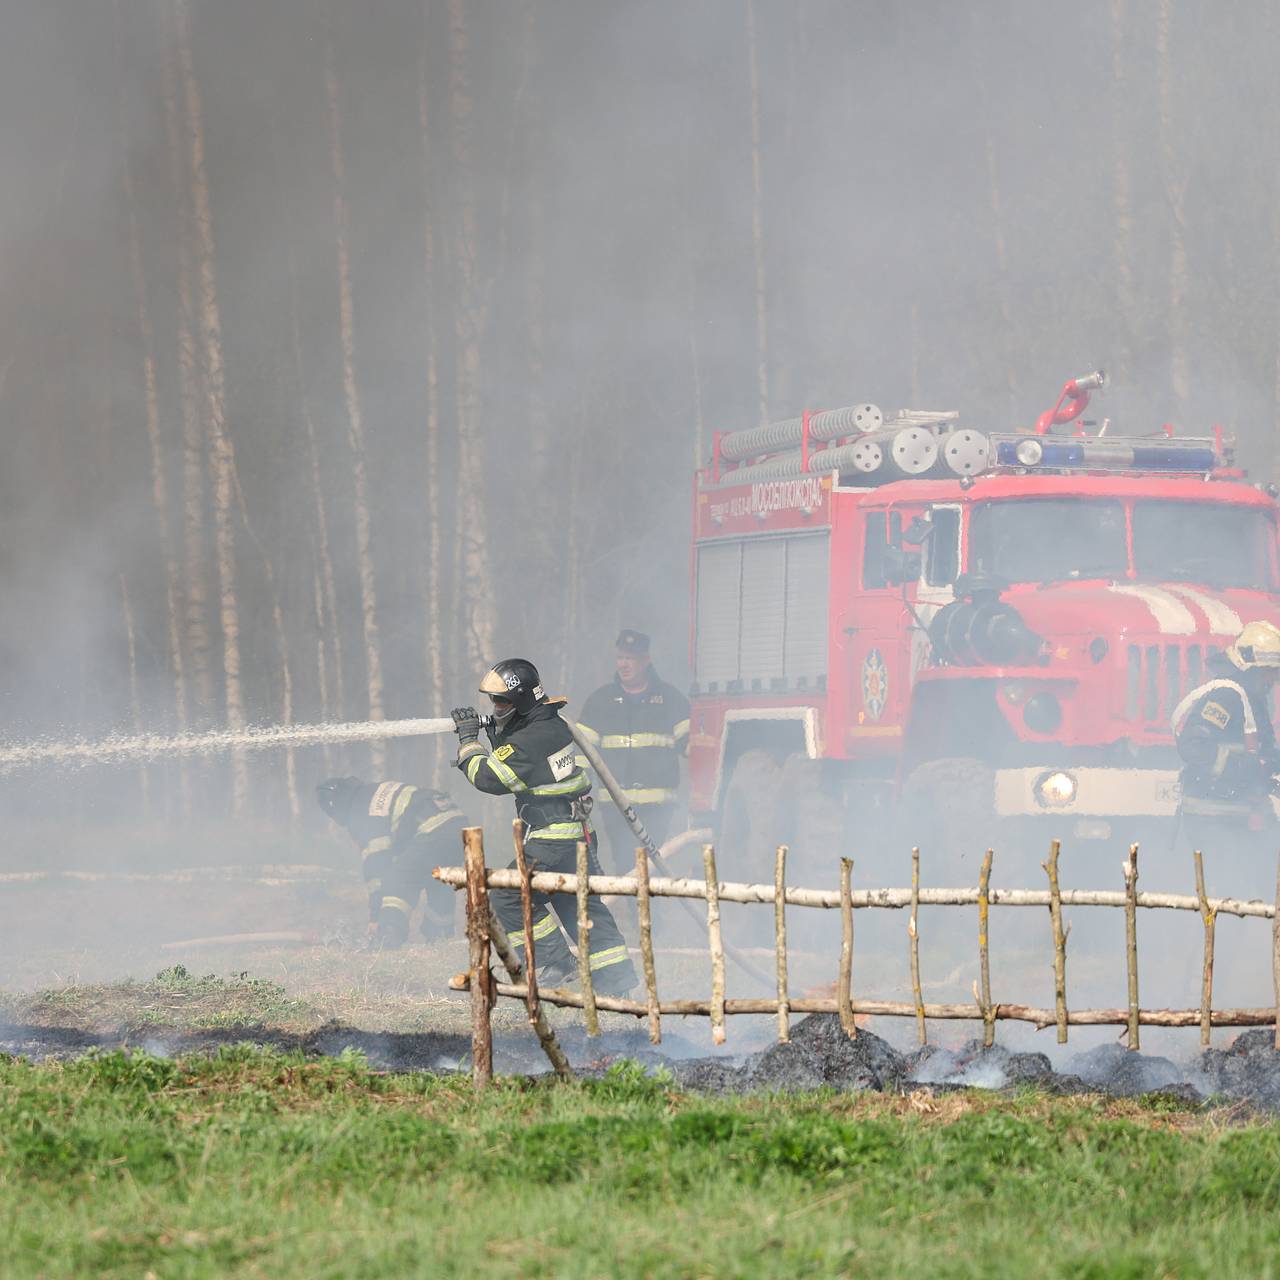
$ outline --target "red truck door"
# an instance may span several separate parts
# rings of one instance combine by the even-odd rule
[[[855,533],[854,582],[847,584],[849,608],[840,625],[849,672],[848,751],[853,758],[895,755],[900,749],[905,714],[909,703],[911,672],[910,619],[902,599],[902,577],[907,566],[899,538],[902,516],[890,506],[862,508]]]

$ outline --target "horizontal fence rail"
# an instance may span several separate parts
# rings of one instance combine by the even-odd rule
[[[502,871],[485,866],[482,830],[470,827],[464,834],[466,866],[435,868],[434,878],[467,892],[472,967],[449,985],[471,993],[473,1013],[473,1073],[478,1086],[487,1082],[492,1065],[488,1015],[497,996],[525,1001],[530,1022],[560,1075],[565,1061],[541,1010],[541,1002],[584,1010],[588,1035],[598,1034],[598,1012],[615,1012],[648,1019],[651,1042],[660,1044],[662,1015],[709,1017],[714,1043],[724,1043],[726,1015],[774,1015],[780,1043],[788,1041],[790,1014],[835,1013],[849,1037],[855,1039],[860,1015],[914,1018],[920,1043],[926,1044],[928,1020],[981,1021],[984,1045],[994,1044],[994,1023],[1006,1020],[1056,1028],[1059,1043],[1067,1042],[1069,1026],[1125,1026],[1129,1050],[1140,1049],[1140,1026],[1200,1027],[1202,1044],[1209,1045],[1211,1027],[1276,1026],[1276,1047],[1280,1049],[1280,880],[1275,901],[1211,898],[1206,893],[1201,854],[1194,852],[1197,895],[1138,892],[1138,845],[1130,845],[1123,867],[1123,891],[1062,889],[1057,876],[1061,842],[1053,841],[1045,864],[1048,890],[991,888],[992,850],[983,859],[978,888],[921,888],[919,849],[913,849],[911,888],[853,889],[851,860],[841,858],[838,890],[789,887],[785,881],[787,846],[776,850],[774,884],[720,882],[712,844],[703,845],[704,879],[650,877],[646,850],[637,848],[635,876],[587,876],[587,845],[578,845],[577,874],[533,871],[525,860],[521,824],[515,823],[516,867]],[[1193,1009],[1142,1008],[1139,1001],[1137,912],[1141,910],[1192,911],[1201,916],[1204,938],[1200,1005]],[[992,1000],[989,939],[991,907],[1047,908],[1053,944],[1054,1006],[1050,1008]],[[1122,909],[1125,913],[1125,954],[1128,1002],[1124,1008],[1069,1009],[1067,1001],[1067,942],[1070,930],[1061,913],[1066,906]],[[661,1000],[658,993],[652,936],[652,899],[700,899],[706,902],[711,999]],[[973,983],[974,1003],[925,1003],[920,974],[920,906],[976,907],[979,980]],[[1277,1002],[1267,1007],[1216,1009],[1212,1007],[1216,921],[1219,914],[1272,920],[1272,970]],[[637,898],[645,1000],[600,995],[594,991],[588,958],[586,901],[593,895]],[[907,910],[912,1001],[855,998],[852,992],[855,912],[868,909]],[[721,938],[720,905],[725,902],[774,906],[776,997],[729,998],[725,992],[725,947]],[[792,906],[841,912],[841,936],[835,997],[789,997],[785,908]],[[531,921],[531,895],[572,894],[577,900],[580,991],[538,988]],[[490,888],[520,892],[527,952],[522,960],[513,951],[486,898]],[[497,982],[487,969],[488,939],[493,938],[512,981]]]
[[[911,889],[880,888],[851,891],[850,904],[853,909],[909,909],[913,903]],[[707,884],[701,879],[652,877],[649,882],[650,897],[707,899]],[[775,903],[775,885],[718,882],[718,901],[744,904]],[[1208,898],[1209,907],[1218,914],[1274,919],[1277,904],[1262,899]],[[1060,905],[1126,908],[1127,898],[1125,891],[1063,889],[1059,893]],[[990,906],[1050,908],[1053,894],[1046,890],[991,888]],[[920,888],[918,906],[978,906],[981,891],[970,888]],[[840,891],[786,886],[784,895],[787,906],[840,910]],[[1164,893],[1138,893],[1136,907],[1201,912],[1201,901],[1195,896]],[[588,893],[597,896],[637,896],[637,880],[633,877],[603,875],[587,877]],[[577,877],[572,873],[532,872],[531,886],[535,893],[577,894]],[[488,869],[486,881],[490,888],[519,889],[521,884],[518,870]],[[433,873],[436,879],[458,889],[465,885],[464,867],[439,867]]]

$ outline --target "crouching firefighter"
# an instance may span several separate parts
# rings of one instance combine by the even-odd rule
[[[459,739],[458,767],[476,788],[490,794],[514,796],[517,815],[526,826],[526,856],[531,869],[574,874],[578,841],[588,844],[590,875],[602,875],[597,853],[597,838],[589,818],[591,784],[584,770],[577,765],[573,737],[558,711],[565,699],[548,699],[535,666],[523,658],[501,661],[484,676],[478,689],[492,699],[492,722],[487,731],[492,750],[480,743],[480,717],[472,706],[451,712]],[[533,894],[533,941],[539,981],[551,986],[570,980],[578,969],[558,926],[575,927],[576,905],[572,896]],[[595,991],[608,995],[623,995],[634,987],[638,978],[613,915],[598,897],[589,897],[589,962]],[[525,947],[519,891],[497,889],[491,893],[492,906],[515,948]]]
[[[363,878],[369,893],[369,936],[378,946],[400,948],[408,939],[412,915],[423,892],[427,900],[419,929],[427,940],[448,937],[452,932],[452,891],[432,878],[432,868],[456,858],[461,831],[467,820],[448,794],[396,781],[365,783],[355,777],[325,779],[315,788],[320,807],[352,836],[361,849]]]
[[[1173,711],[1172,727],[1182,760],[1180,819],[1192,847],[1227,854],[1235,844],[1256,848],[1259,841],[1247,833],[1275,834],[1276,820],[1271,798],[1280,764],[1269,706],[1271,692],[1280,673],[1280,628],[1269,621],[1248,623],[1234,642],[1206,663],[1206,680],[1187,694]]]

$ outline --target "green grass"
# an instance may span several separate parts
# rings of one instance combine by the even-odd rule
[[[237,1046],[209,1059],[168,1060],[114,1053],[47,1067],[0,1059],[0,1251],[5,1276],[506,1276],[969,1276],[1275,1276],[1280,1258],[1280,1127],[1164,1106],[976,1094],[895,1098],[825,1094],[720,1100],[687,1095],[622,1063],[605,1080],[564,1087],[507,1080],[477,1099],[465,1080],[373,1073],[358,1056],[319,1062]]]

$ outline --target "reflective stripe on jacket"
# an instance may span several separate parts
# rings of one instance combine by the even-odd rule
[[[627,694],[618,678],[590,694],[577,723],[586,738],[601,751],[605,763],[634,804],[668,803],[674,800],[680,774],[679,758],[687,744],[690,708],[687,698],[678,690],[657,678],[651,669],[648,688],[641,694]]]

